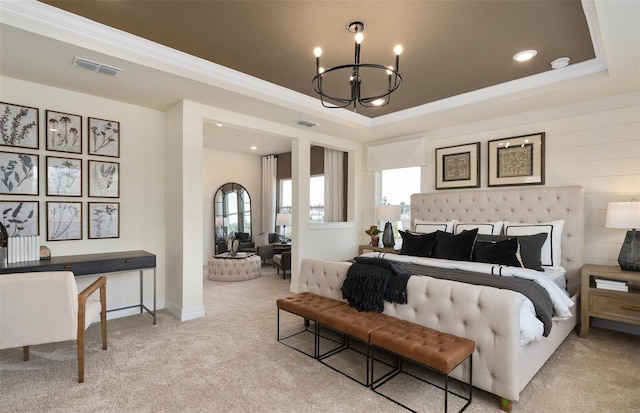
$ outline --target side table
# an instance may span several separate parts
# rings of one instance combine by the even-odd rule
[[[581,326],[579,336],[585,338],[589,332],[591,317],[595,317],[640,325],[640,272],[623,271],[617,266],[586,265],[582,268],[581,291]],[[612,280],[629,281],[629,291],[625,292],[596,288],[595,279],[602,278]]]
[[[395,247],[385,247],[373,246],[368,244],[358,245],[358,255],[360,255],[364,253],[364,251],[383,252],[388,253],[399,254],[400,250],[399,249],[395,249]]]

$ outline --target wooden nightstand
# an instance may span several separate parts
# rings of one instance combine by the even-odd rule
[[[623,271],[617,266],[586,265],[582,268],[581,301],[581,326],[579,336],[584,338],[588,335],[590,324],[590,317],[595,317],[640,325],[640,272]],[[595,278],[625,281],[629,281],[629,291],[625,292],[596,288]]]
[[[363,244],[365,245],[359,245],[358,250],[358,255],[362,255],[364,251],[383,252],[397,254],[399,254],[400,250],[393,247],[379,247],[375,246],[375,247],[368,244]]]

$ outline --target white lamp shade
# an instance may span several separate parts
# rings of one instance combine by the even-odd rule
[[[605,227],[609,228],[632,229],[640,229],[640,202],[614,202],[608,204]]]
[[[289,225],[290,227],[292,222],[292,218],[291,214],[282,213],[278,213],[276,216],[276,225],[279,226],[284,226]]]
[[[376,208],[376,217],[377,221],[390,222],[395,222],[400,220],[400,209],[399,205],[378,205]]]

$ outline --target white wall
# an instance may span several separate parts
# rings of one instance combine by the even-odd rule
[[[401,139],[421,137],[426,141],[427,163],[422,169],[422,192],[435,192],[435,149],[442,147],[481,141],[481,189],[487,189],[487,141],[539,132],[546,132],[545,186],[579,185],[585,187],[585,263],[615,265],[625,231],[605,228],[604,223],[607,203],[640,198],[640,93],[634,92],[526,113],[438,130],[429,131]],[[374,199],[375,187],[374,173],[365,173],[364,199]],[[364,214],[374,215],[368,210]]]
[[[2,147],[1,150],[35,153],[40,156],[39,196],[20,196],[2,195],[2,200],[39,200],[40,218],[40,243],[49,247],[53,256],[58,256],[132,250],[145,250],[157,255],[158,304],[161,309],[164,305],[165,276],[164,175],[164,152],[165,116],[162,112],[111,100],[0,76],[0,101],[39,108],[40,149],[36,150]],[[82,115],[83,155],[47,151],[44,137],[46,132],[45,110]],[[83,159],[83,196],[79,198],[70,198],[46,196],[46,174],[45,169],[46,156],[53,156]],[[82,201],[83,240],[70,241],[47,241],[46,228],[46,201],[62,201]],[[120,158],[107,158],[87,155],[87,116],[119,121],[121,130]],[[116,239],[87,239],[87,203],[99,200],[115,201],[120,203],[120,237]],[[120,163],[120,199],[88,198],[87,159],[114,161]],[[109,309],[139,302],[139,285],[137,273],[110,274],[107,285],[107,297]],[[152,302],[151,271],[145,273],[146,280],[145,301],[149,307]],[[110,318],[139,312],[135,309],[131,309],[109,314]],[[90,283],[94,277],[83,277],[77,280],[80,288]]]
[[[251,198],[252,235],[254,239],[261,232],[262,208],[261,204],[262,194],[262,160],[260,156],[236,153],[204,148],[203,153],[203,207],[203,265],[207,265],[207,259],[215,253],[214,238],[214,217],[213,200],[215,193],[220,186],[228,182],[237,182],[246,188]]]

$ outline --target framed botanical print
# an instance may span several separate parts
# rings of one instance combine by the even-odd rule
[[[47,196],[59,196],[78,197],[82,196],[82,159],[63,158],[46,156],[47,180]]]
[[[52,151],[56,151],[82,154],[82,116],[46,110],[46,126],[47,130],[46,137],[46,149]]]
[[[0,219],[7,232],[9,237],[34,236],[39,235],[39,201],[0,201]]]
[[[488,141],[488,186],[537,185],[544,184],[544,158],[545,150],[544,146],[545,132]]]
[[[82,202],[57,202],[47,201],[47,241],[75,240],[82,240]]]
[[[39,195],[38,174],[39,156],[29,154],[0,151],[0,194],[17,195]]]
[[[90,160],[88,162],[89,190],[89,197],[119,198],[119,163],[113,162],[105,162]]]
[[[35,108],[7,103],[0,102],[0,145],[15,147],[35,149],[39,149],[39,110]]]
[[[88,239],[119,238],[119,224],[120,206],[119,202],[88,202],[88,215],[89,219],[88,226]]]
[[[436,189],[471,188],[480,186],[480,142],[446,147],[436,149]]]
[[[91,155],[96,155],[114,157],[119,157],[120,139],[120,123],[116,121],[106,120],[89,117],[88,120],[88,132],[89,148],[88,153]]]

